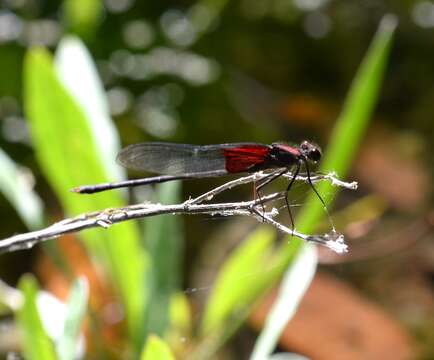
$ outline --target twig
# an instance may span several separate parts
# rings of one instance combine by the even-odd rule
[[[259,171],[251,175],[235,179],[213,189],[199,196],[194,199],[190,200],[190,203],[200,203],[204,201],[210,201],[217,195],[222,192],[233,188],[237,186],[252,182],[259,181],[269,176],[269,174],[263,171]],[[332,172],[328,174],[311,176],[312,183],[316,183],[325,180],[330,181],[333,185],[353,190],[357,190],[358,182],[352,182],[350,183],[342,181],[338,179],[336,173]],[[298,175],[296,180],[303,182],[308,183],[308,177],[302,174]],[[289,171],[283,175],[283,176],[292,180],[293,174]]]
[[[338,253],[346,252],[347,248],[343,241],[343,236],[335,233],[320,235],[306,235],[290,229],[272,219],[279,213],[275,208],[270,212],[263,213],[257,209],[258,205],[272,202],[284,197],[286,193],[274,193],[255,200],[231,203],[219,203],[203,204],[203,202],[212,200],[214,196],[224,191],[243,184],[259,180],[268,175],[260,172],[255,174],[230,181],[204,194],[180,204],[168,205],[149,203],[144,203],[113,209],[114,208],[88,213],[55,223],[44,229],[13,236],[0,241],[0,253],[4,253],[24,249],[30,249],[36,244],[66,234],[96,227],[107,228],[116,223],[141,218],[165,214],[202,214],[226,216],[240,215],[253,217],[260,222],[264,221],[283,232],[297,237],[309,242],[316,243],[327,247]],[[337,180],[333,174],[313,176],[311,181],[329,180],[333,183]],[[339,186],[351,188],[351,184],[340,182]],[[297,180],[307,181],[304,177],[300,176]]]
[[[330,182],[331,182],[332,185],[342,187],[351,190],[357,190],[358,186],[358,183],[354,181],[352,182],[347,182],[340,180],[335,172],[331,172],[327,174],[318,174],[314,176],[311,176],[311,179],[312,183],[315,183],[326,180]],[[304,175],[301,174],[297,176],[297,181],[302,181],[308,183],[308,177]],[[294,175],[290,172],[283,175],[284,176],[290,179]]]

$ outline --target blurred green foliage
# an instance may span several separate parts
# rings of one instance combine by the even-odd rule
[[[73,215],[98,209],[112,207],[119,207],[125,204],[118,193],[104,193],[95,197],[86,197],[80,198],[69,191],[78,184],[90,183],[95,179],[102,181],[110,180],[105,175],[104,165],[98,157],[95,140],[91,131],[89,121],[82,110],[67,92],[56,75],[50,55],[41,49],[34,49],[29,52],[25,66],[26,96],[26,112],[29,119],[37,157],[41,167],[64,207],[67,214]],[[123,296],[131,334],[137,333],[143,314],[144,259],[145,255],[139,245],[137,228],[132,222],[113,227],[113,231],[101,233],[94,231],[89,231],[82,234],[90,251],[95,257],[102,258],[107,264]]]
[[[289,239],[289,244],[285,244],[273,255],[270,230],[261,230],[256,232],[251,239],[246,239],[248,246],[244,245],[238,250],[242,253],[234,252],[225,265],[229,268],[238,270],[230,272],[223,266],[205,312],[204,325],[210,327],[209,322],[215,328],[229,322],[233,323],[233,313],[249,313],[243,308],[250,307],[259,296],[276,281],[288,266],[287,272],[291,274],[291,267],[296,266],[298,253],[304,244],[302,240],[293,237]],[[357,74],[350,91],[342,114],[336,123],[330,145],[331,149],[327,148],[324,155],[324,160],[321,165],[321,169],[324,173],[334,170],[338,172],[341,176],[345,176],[351,161],[364,134],[378,96],[397,20],[391,16],[386,16],[382,21],[376,36]],[[312,192],[297,217],[297,228],[306,233],[314,233],[316,225],[326,213],[316,195]],[[241,285],[235,274],[248,272],[237,269],[247,263],[250,269],[259,267],[267,270],[243,281]],[[339,189],[323,181],[317,186],[321,194],[327,194],[329,207],[332,196]],[[257,244],[267,245],[266,248],[260,247],[256,251],[251,253],[243,250],[245,246],[249,248]],[[229,300],[231,305],[225,308],[223,314],[219,308]],[[294,296],[291,301],[298,304],[298,298]],[[218,313],[217,320],[209,320],[215,318],[214,312]],[[272,331],[280,331],[283,329],[275,327]]]
[[[90,37],[94,36],[96,28],[103,15],[104,8],[102,2],[99,0],[66,0],[63,4],[63,15],[65,24],[70,32],[74,33],[86,39]]]
[[[148,275],[145,281],[148,300],[145,318],[145,334],[150,333],[154,333],[160,336],[164,336],[168,329],[170,320],[170,304],[175,293],[180,289],[182,280],[180,274],[183,257],[183,231],[179,218],[172,215],[165,215],[159,217],[146,219],[145,224],[145,238],[150,260]],[[177,182],[161,184],[158,188],[157,197],[158,201],[164,204],[178,203],[181,199],[179,197],[180,184]]]
[[[71,291],[68,298],[67,307],[63,331],[58,342],[57,349],[60,360],[72,360],[76,358],[77,353],[76,349],[80,334],[81,326],[82,323],[87,310],[88,296],[88,281],[84,278],[77,278],[71,286]]]
[[[165,342],[155,335],[150,335],[146,343],[140,358],[142,360],[174,360],[175,358],[171,353],[170,349]]]
[[[54,346],[51,340],[48,336],[40,318],[37,301],[38,293],[38,286],[34,277],[30,275],[25,275],[21,280],[18,288],[22,291],[23,299],[23,304],[17,314],[17,318],[23,333],[23,351],[27,359],[32,360],[40,359],[43,360],[49,360],[56,359]]]

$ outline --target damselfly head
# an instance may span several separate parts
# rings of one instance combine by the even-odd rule
[[[322,155],[320,147],[317,145],[307,141],[303,141],[300,145],[299,149],[300,149],[301,154],[307,159],[314,162],[318,162],[321,158]]]

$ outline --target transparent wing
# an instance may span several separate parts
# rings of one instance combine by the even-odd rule
[[[212,172],[227,173],[225,150],[229,149],[248,148],[261,148],[268,149],[268,146],[254,143],[238,143],[200,146],[196,145],[155,142],[150,142],[131,145],[121,150],[116,160],[123,166],[131,169],[169,175],[194,174],[198,174]]]

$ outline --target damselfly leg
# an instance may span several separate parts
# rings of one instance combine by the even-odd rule
[[[283,170],[279,169],[276,171],[272,172],[262,179],[260,184],[256,185],[256,183],[254,184],[254,188],[255,198],[257,194],[262,210],[262,214],[263,220],[264,221],[265,208],[262,199],[260,192],[261,189],[265,186],[273,181],[278,178],[286,172],[287,172],[287,168]]]

